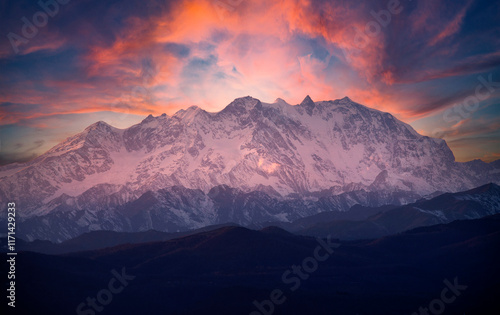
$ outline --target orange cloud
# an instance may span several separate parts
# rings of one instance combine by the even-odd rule
[[[86,49],[87,55],[79,62],[85,76],[72,80],[51,78],[44,81],[45,91],[32,93],[37,87],[28,83],[20,89],[12,90],[5,101],[26,104],[44,104],[43,110],[38,113],[17,112],[10,117],[9,122],[47,115],[58,115],[64,113],[81,113],[107,109],[112,111],[139,114],[159,114],[166,112],[170,114],[179,109],[195,104],[213,111],[219,110],[235,98],[250,95],[269,102],[280,96],[291,103],[299,103],[307,93],[317,100],[339,98],[346,95],[344,83],[340,81],[354,69],[363,80],[374,83],[380,75],[388,85],[394,82],[390,72],[383,69],[384,49],[384,34],[369,38],[362,34],[372,17],[368,15],[369,9],[359,5],[355,8],[336,5],[330,2],[315,2],[304,0],[223,2],[227,5],[219,8],[216,2],[210,0],[190,1],[185,0],[174,3],[171,9],[159,15],[145,19],[130,17],[124,21],[124,27],[112,42],[97,41]],[[321,60],[314,56],[311,47],[296,42],[297,36],[321,40],[328,54]],[[389,102],[371,89],[370,96],[363,92],[364,87],[357,87],[359,93],[350,96],[370,105],[381,103],[388,109]],[[170,43],[189,48],[189,57],[185,58],[165,49]],[[31,47],[31,51],[58,48],[64,41],[55,41]],[[153,70],[145,76],[142,60],[151,60]],[[332,58],[343,61],[344,66],[329,69]],[[328,71],[335,71],[333,79]]]
[[[156,92],[159,100],[158,107],[167,107],[173,103],[184,102],[184,106],[193,104],[204,105],[216,111],[236,97],[249,94],[270,101],[277,97],[289,98],[289,102],[299,102],[307,93],[325,99],[344,96],[336,87],[321,81],[326,66],[307,55],[299,55],[298,48],[289,43],[292,36],[298,34],[324,38],[330,54],[342,59],[371,82],[383,69],[380,61],[383,57],[383,35],[368,40],[362,48],[357,43],[359,32],[363,32],[367,22],[357,11],[327,3],[318,8],[312,2],[287,0],[279,2],[260,1],[242,2],[231,10],[221,11],[213,1],[180,1],[165,15],[149,20],[129,19],[126,32],[109,47],[93,47],[89,56],[89,75],[128,76],[140,81],[139,75],[140,69],[133,61],[139,57],[151,55],[158,66],[158,72],[150,88],[163,87]],[[206,76],[199,82],[182,84],[185,61],[163,52],[161,46],[168,43],[182,44],[191,47],[190,57],[204,59],[215,56],[216,62],[213,68],[200,75]],[[213,50],[208,52],[203,48],[208,45],[213,45]],[[218,34],[223,34],[223,40],[212,39]],[[225,79],[212,79],[219,74],[223,74]],[[389,73],[384,73],[387,82],[391,82]]]
[[[390,112],[405,120],[411,120],[432,113],[432,107],[423,110],[411,106],[425,102],[425,97],[414,92],[395,93],[391,85],[405,83],[398,76],[397,69],[387,63],[387,40],[383,31],[369,37],[369,22],[375,22],[368,3],[337,4],[331,1],[285,0],[277,2],[260,0],[244,1],[181,0],[173,4],[169,10],[147,18],[129,17],[122,21],[124,25],[109,42],[96,41],[86,48],[86,57],[78,61],[84,72],[78,79],[52,78],[44,81],[45,90],[40,93],[35,85],[29,82],[21,88],[11,90],[8,97],[0,97],[3,101],[28,104],[44,104],[43,110],[36,114],[19,111],[10,117],[9,123],[41,115],[86,112],[101,110],[139,114],[172,114],[177,110],[192,105],[199,105],[210,111],[217,111],[237,97],[250,95],[269,102],[280,96],[293,104],[299,103],[307,93],[317,100],[340,98],[346,96],[366,105]],[[411,17],[413,32],[420,32],[433,27],[431,22],[439,7],[436,3],[419,3]],[[436,43],[458,31],[461,22],[470,5],[470,1],[435,39]],[[326,52],[320,59],[314,53],[314,48],[299,42],[300,37],[319,41]],[[419,73],[428,79],[447,76],[467,70],[456,69],[449,73],[439,70]],[[170,51],[169,45],[185,46],[186,52],[181,53]],[[52,45],[33,47],[34,51],[59,45],[55,40]]]

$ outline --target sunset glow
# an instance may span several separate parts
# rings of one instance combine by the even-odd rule
[[[245,0],[149,1],[73,1],[58,6],[58,10],[32,38],[14,44],[7,34],[22,35],[23,17],[31,18],[41,9],[34,1],[2,2],[1,25],[4,34],[0,43],[0,164],[28,159],[45,151],[60,141],[98,120],[104,120],[117,127],[124,128],[140,121],[147,115],[171,114],[195,104],[208,111],[219,111],[236,98],[249,95],[271,104],[277,97],[296,105],[308,94],[315,101],[338,99],[347,96],[361,104],[391,113],[425,135],[445,138],[459,161],[479,158],[490,161],[500,158],[500,83],[500,34],[498,4],[494,1],[397,1],[393,0],[359,1],[284,0],[280,1]],[[480,90],[477,104],[466,102]],[[269,172],[277,166],[268,165]]]

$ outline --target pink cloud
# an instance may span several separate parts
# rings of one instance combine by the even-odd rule
[[[473,1],[470,0],[457,14],[443,29],[442,31],[437,34],[434,38],[430,40],[428,44],[432,46],[436,45],[439,42],[453,35],[459,31],[461,27],[464,18]]]

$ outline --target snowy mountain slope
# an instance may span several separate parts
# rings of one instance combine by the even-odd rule
[[[249,96],[235,100],[219,113],[209,113],[193,106],[170,117],[165,114],[157,117],[149,116],[139,124],[123,130],[114,128],[103,122],[94,123],[83,132],[68,139],[29,163],[20,165],[16,168],[0,168],[2,198],[24,200],[26,215],[62,194],[76,196],[99,184],[112,184],[127,187],[129,191],[144,191],[177,185],[209,192],[212,187],[223,184],[249,191],[259,185],[270,186],[282,195],[318,191],[334,187],[344,190],[353,185],[369,189],[390,188],[427,194],[443,188],[451,192],[475,187],[490,181],[498,181],[498,171],[484,162],[456,163],[452,153],[443,140],[421,136],[409,126],[390,115],[355,103],[348,99],[314,103],[308,96],[301,105],[291,106],[281,100],[273,104],[266,104]]]

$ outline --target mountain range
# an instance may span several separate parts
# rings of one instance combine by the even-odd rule
[[[9,164],[0,168],[0,199],[2,203],[16,201],[20,235],[28,240],[41,239],[63,241],[92,230],[137,231],[155,230],[174,232],[230,222],[245,225],[271,221],[290,222],[324,212],[345,211],[356,205],[377,207],[389,204],[401,206],[438,193],[465,191],[488,183],[500,184],[500,160],[488,163],[478,160],[463,163],[457,162],[445,141],[420,135],[409,125],[389,114],[357,104],[348,98],[332,101],[314,102],[308,95],[301,104],[291,105],[280,99],[270,104],[251,97],[237,98],[218,113],[210,113],[194,106],[171,115],[149,116],[140,123],[125,129],[117,129],[103,122],[97,122],[78,134],[67,139],[30,162]]]

